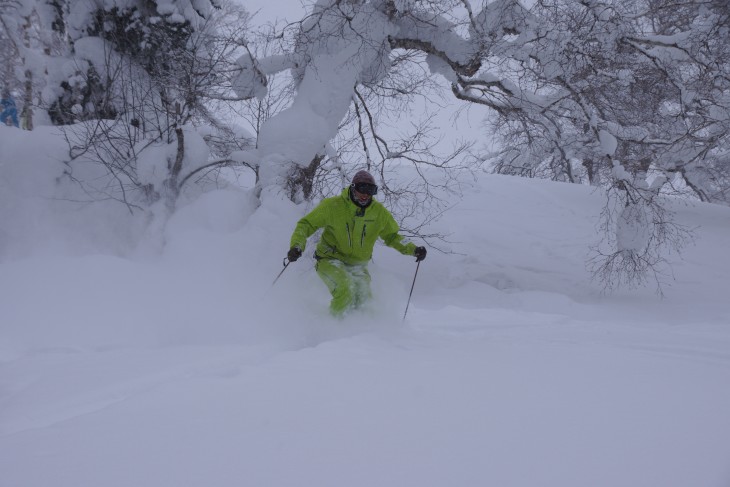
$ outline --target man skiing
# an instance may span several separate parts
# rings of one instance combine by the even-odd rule
[[[330,311],[335,317],[341,317],[348,311],[359,307],[371,297],[370,284],[371,279],[366,266],[371,257],[376,240],[381,237],[385,244],[405,255],[414,255],[419,262],[426,258],[427,248],[403,241],[398,225],[389,211],[380,203],[373,198],[378,188],[372,175],[362,169],[355,174],[349,187],[345,188],[339,196],[327,198],[298,222],[292,236],[287,256],[290,262],[296,261],[302,254],[308,238],[320,228],[325,228],[317,245],[314,256],[317,261],[315,267],[317,273],[327,286],[332,295]]]

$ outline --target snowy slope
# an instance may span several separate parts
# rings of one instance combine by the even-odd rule
[[[676,205],[680,220],[697,228],[697,240],[674,265],[675,279],[660,300],[651,289],[626,290],[606,297],[584,268],[587,247],[597,240],[595,222],[603,200],[586,187],[484,175],[433,228],[450,234],[447,254],[432,250],[420,269],[406,323],[401,321],[416,263],[385,247],[378,248],[372,265],[375,305],[338,323],[327,316],[327,294],[307,258],[292,265],[272,289],[293,225],[306,209],[271,197],[258,210],[246,192],[221,191],[207,194],[178,212],[166,229],[162,255],[145,249],[123,258],[113,244],[117,225],[80,225],[79,218],[46,209],[41,200],[3,196],[5,258],[0,264],[0,479],[1,487],[374,486],[727,487],[730,483],[730,261],[725,255],[730,243],[730,209],[706,205]],[[16,224],[32,215],[36,228]],[[1,178],[9,188],[6,158]]]

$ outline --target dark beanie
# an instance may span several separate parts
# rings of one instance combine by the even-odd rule
[[[364,170],[359,170],[354,176],[352,180],[352,184],[367,183],[375,185],[375,181],[372,175],[368,171]]]

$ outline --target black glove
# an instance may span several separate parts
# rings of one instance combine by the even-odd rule
[[[416,258],[416,262],[418,262],[423,261],[426,257],[427,251],[425,247],[421,246],[415,248],[414,254]]]
[[[302,254],[302,252],[300,248],[295,246],[295,247],[290,248],[290,249],[287,254],[287,257],[290,262],[293,262],[297,260]]]

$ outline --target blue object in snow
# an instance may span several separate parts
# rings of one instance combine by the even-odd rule
[[[3,109],[0,113],[0,123],[7,125],[9,120],[15,127],[19,127],[16,104],[11,96],[4,96],[0,101],[0,107]]]

